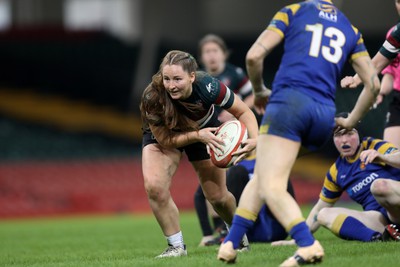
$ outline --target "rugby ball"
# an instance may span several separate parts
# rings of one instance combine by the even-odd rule
[[[223,168],[227,168],[233,165],[234,162],[237,158],[237,156],[232,156],[232,153],[236,152],[240,147],[242,142],[248,138],[247,128],[243,123],[238,120],[231,120],[224,123],[219,127],[215,133],[215,135],[221,138],[224,142],[223,152],[219,150],[215,151],[211,150],[210,152],[211,162],[218,167]]]

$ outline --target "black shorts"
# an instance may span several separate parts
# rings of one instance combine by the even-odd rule
[[[389,105],[387,116],[387,118],[385,128],[395,126],[400,126],[400,92],[395,90],[393,92],[393,97]]]
[[[182,147],[176,149],[180,150],[182,153],[184,150],[190,162],[195,161],[210,159],[210,157],[208,153],[207,152],[206,144],[199,142]],[[153,135],[150,130],[145,130],[147,131],[143,131],[142,146],[142,150],[146,145],[151,144],[156,144],[158,143],[154,136]],[[216,116],[213,116],[204,128],[209,127],[217,127],[221,124],[217,118]]]

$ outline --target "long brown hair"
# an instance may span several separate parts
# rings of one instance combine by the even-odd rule
[[[149,124],[153,126],[164,127],[168,130],[191,131],[199,129],[198,124],[194,121],[187,117],[181,112],[180,113],[164,86],[163,82],[162,71],[163,67],[167,65],[178,65],[182,66],[183,70],[188,73],[196,72],[198,66],[196,61],[193,56],[186,52],[176,50],[172,50],[166,54],[161,63],[158,72],[152,77],[152,81],[146,88],[143,93],[140,105],[141,115],[144,129],[147,129]],[[188,109],[197,109],[189,105]]]

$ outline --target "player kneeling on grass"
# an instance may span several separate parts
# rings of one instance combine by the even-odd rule
[[[395,223],[400,223],[400,168],[400,153],[394,145],[385,141],[367,136],[360,141],[359,132],[355,129],[348,130],[344,129],[337,129],[333,137],[336,148],[340,152],[340,156],[332,166],[326,175],[320,195],[320,199],[312,209],[306,221],[313,233],[322,225],[344,240],[356,240],[365,242],[376,241],[400,240],[400,234]],[[333,206],[343,192],[347,192],[350,198],[362,206],[363,211]],[[292,240],[274,242],[273,245],[295,244]]]

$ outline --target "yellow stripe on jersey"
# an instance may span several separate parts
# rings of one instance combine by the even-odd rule
[[[380,146],[380,147],[377,151],[382,154],[386,154],[389,149],[395,147],[393,144],[389,143],[384,143],[384,144]],[[389,153],[392,153],[398,150],[394,149],[391,149],[393,150]]]
[[[338,172],[336,165],[337,164],[334,164],[330,167],[329,172],[332,178],[333,182],[335,182],[336,184],[337,180],[337,176]]]
[[[331,230],[335,235],[339,236],[340,230],[345,220],[348,216],[348,215],[343,214],[339,214],[335,219],[333,223],[332,222],[332,226]]]
[[[382,140],[378,139],[375,139],[368,137],[367,139],[362,141],[362,148],[363,146],[366,150],[369,149],[374,149],[374,146],[380,141]]]
[[[299,9],[300,8],[300,4],[293,4],[286,7],[291,10],[293,15],[295,15]]]
[[[330,181],[329,181],[326,177],[324,181],[323,187],[332,192],[341,192],[341,189],[334,183]],[[340,197],[341,196],[334,198],[329,198],[323,194],[323,191],[320,192],[319,198],[325,202],[330,203],[336,203]]]
[[[257,213],[255,213],[246,209],[241,208],[237,208],[235,214],[248,220],[254,221],[255,222],[257,218]]]
[[[358,45],[364,43],[364,41],[362,37],[360,37],[357,42]]]
[[[369,56],[369,53],[366,51],[361,51],[363,52],[356,53],[351,55],[351,59],[350,60],[352,61],[356,59],[357,58],[364,56]]]
[[[357,35],[359,31],[357,28],[352,25],[351,24],[353,31],[354,29],[355,34]]]
[[[273,18],[272,20],[277,20],[282,21],[287,27],[289,24],[288,14],[283,12],[277,12]]]
[[[277,33],[283,38],[284,38],[284,33],[279,29],[273,26],[270,26],[266,29],[269,30],[273,31]]]

